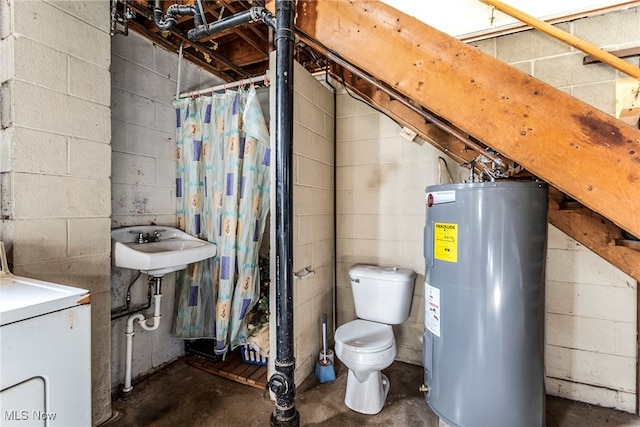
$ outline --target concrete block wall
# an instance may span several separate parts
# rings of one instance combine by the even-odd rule
[[[338,326],[356,318],[348,273],[353,264],[364,263],[412,268],[417,274],[409,319],[401,325],[394,326],[397,348],[396,360],[422,365],[422,347],[421,338],[424,331],[424,278],[423,233],[426,212],[424,191],[426,187],[439,183],[439,157],[445,158],[455,181],[459,182],[467,176],[467,172],[451,159],[424,141],[410,142],[400,136],[401,127],[389,118],[341,90],[337,97],[336,169],[337,173],[337,310]],[[446,172],[442,169],[442,183],[448,183]]]
[[[334,204],[333,198],[334,192],[333,180],[334,164],[334,104],[332,92],[296,62],[294,76],[294,157],[293,161],[294,171],[294,225],[293,271],[298,272],[308,267],[316,273],[304,279],[296,278],[294,282],[294,334],[296,366],[295,378],[297,385],[313,372],[322,343],[322,314],[326,313],[329,321],[328,330],[332,331],[333,295]]]
[[[127,36],[117,35],[113,38],[111,79],[112,87],[111,107],[112,111],[112,228],[135,225],[175,226],[176,116],[172,102],[176,94],[178,66],[178,55],[155,45],[131,30]],[[184,354],[183,341],[171,335],[175,297],[175,272],[163,277],[162,321],[158,330],[150,332],[135,331],[132,367],[132,377],[144,375]],[[124,379],[125,335],[126,317],[112,321],[111,358],[112,369],[110,383],[115,388],[122,384]],[[181,92],[209,87],[221,83],[220,79],[183,59],[181,77]],[[111,267],[111,305],[115,309],[125,304],[126,289],[136,272],[132,270]],[[143,274],[132,288],[132,305],[146,304],[147,276]]]
[[[555,228],[550,227],[547,272],[547,313],[546,386],[549,394],[632,412],[636,411],[636,302],[637,282]],[[606,64],[582,64],[584,53],[538,31],[531,30],[472,43],[476,47],[489,54],[610,114],[615,114],[615,80],[629,77]],[[557,24],[557,27],[606,50],[614,50],[638,46],[640,42],[640,8],[629,9]],[[638,66],[638,57],[628,59]]]
[[[0,4],[0,49],[1,117],[0,170],[2,185],[2,239],[7,247],[14,274],[90,289],[92,316],[91,330],[93,423],[98,424],[111,417],[110,376],[109,266],[110,262],[110,164],[111,160],[110,83],[109,2],[79,1],[74,2],[52,1],[13,2],[2,0]]]

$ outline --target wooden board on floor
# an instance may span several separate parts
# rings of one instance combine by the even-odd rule
[[[226,357],[224,361],[216,362],[198,357],[190,357],[187,361],[188,364],[211,374],[263,390],[267,387],[267,366],[263,366],[248,364],[243,362],[240,354],[236,350]]]

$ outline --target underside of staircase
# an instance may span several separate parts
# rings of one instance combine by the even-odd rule
[[[499,153],[512,179],[537,178],[550,184],[549,222],[635,279],[640,281],[640,253],[637,242],[629,236],[640,236],[640,130],[633,127],[581,101],[409,16],[377,1],[342,2],[322,1],[299,2],[296,28],[299,39],[324,52],[338,63],[331,71],[335,78],[379,109],[461,163],[470,163],[488,148],[488,153]],[[436,117],[434,122],[424,117]]]

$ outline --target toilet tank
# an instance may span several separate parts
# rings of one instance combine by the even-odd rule
[[[412,300],[416,273],[411,269],[392,267],[385,267],[374,265],[364,265],[360,264],[352,267],[349,272],[350,280],[357,318],[387,324],[400,324],[408,318]]]

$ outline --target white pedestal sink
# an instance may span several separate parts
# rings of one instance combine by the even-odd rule
[[[170,272],[185,269],[188,264],[215,256],[217,249],[216,245],[183,232],[174,227],[153,226],[134,226],[115,229],[111,231],[112,243],[112,264],[117,267],[139,270],[150,276],[159,277]]]

